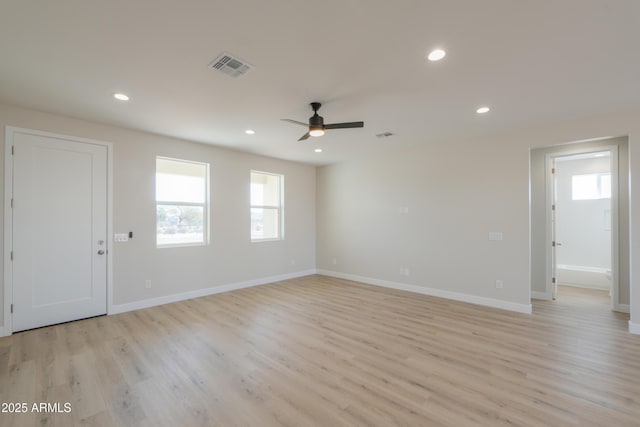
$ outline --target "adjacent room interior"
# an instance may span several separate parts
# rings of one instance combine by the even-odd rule
[[[613,235],[612,214],[611,205],[617,202],[612,194],[611,152],[606,151],[569,156],[559,156],[554,158],[554,187],[555,191],[554,204],[556,215],[554,223],[555,258],[556,284],[603,291],[609,296],[613,295],[612,245],[614,237],[617,244],[617,236]],[[561,294],[556,289],[556,299]]]
[[[632,0],[595,1],[330,1],[322,3],[243,2],[98,2],[10,0],[0,5],[0,163],[3,167],[0,320],[0,425],[194,426],[587,425],[635,425],[640,417],[640,136],[640,57],[638,51],[640,4]]]

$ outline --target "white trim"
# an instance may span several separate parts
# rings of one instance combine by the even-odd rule
[[[640,324],[629,321],[629,332],[632,334],[640,334]]]
[[[553,153],[545,153],[545,170],[544,174],[545,186],[545,191],[544,195],[545,203],[545,248],[546,268],[545,293],[551,296],[550,300],[556,297],[557,288],[554,285],[553,278],[556,274],[555,257],[555,251],[552,245],[554,231],[552,207],[554,195],[554,175],[552,172],[555,157]]]
[[[401,290],[437,297],[501,309],[511,311],[528,314],[532,313],[532,304],[521,304],[492,298],[482,297],[456,292],[401,283],[377,279],[327,270],[318,269],[317,274],[333,277],[356,281],[377,286]]]
[[[109,314],[115,314],[167,304],[186,300],[240,289],[269,284],[279,281],[297,278],[315,274],[316,269],[308,270],[257,279],[246,281],[221,285],[213,287],[159,297],[122,304],[112,305],[112,309]]]
[[[552,300],[552,299],[551,295],[546,292],[532,291],[531,293],[531,297],[532,299],[545,300]]]
[[[114,246],[113,241],[113,191],[114,187],[113,180],[113,166],[114,162],[113,149],[113,144],[109,142],[105,142],[107,149],[107,236],[106,240],[107,258],[107,315],[111,312],[113,301],[113,252]]]
[[[11,255],[13,235],[11,200],[13,192],[13,165],[11,149],[13,145],[13,135],[16,129],[8,126],[5,127],[5,165],[4,188],[4,246],[3,269],[4,270],[3,281],[4,292],[3,297],[4,304],[3,309],[3,327],[2,336],[7,336],[11,334],[12,330],[11,304],[13,300],[12,293],[12,278],[13,274],[12,269]]]
[[[113,260],[111,238],[113,227],[113,144],[109,142],[28,129],[10,126],[5,126],[5,148],[4,225],[4,257],[3,261],[4,273],[3,281],[4,293],[4,318],[3,325],[0,329],[0,336],[7,336],[12,334],[12,319],[10,309],[13,298],[12,291],[13,279],[11,256],[13,237],[13,224],[11,202],[13,194],[13,164],[11,151],[16,133],[21,133],[38,136],[65,140],[106,147],[107,153],[107,236],[106,240],[107,260],[106,282],[107,292],[107,303],[106,312],[110,314],[113,296]]]
[[[614,145],[609,148],[610,155],[611,193],[610,205],[611,207],[611,297],[612,307],[615,311],[619,305],[620,297],[620,256],[619,252],[620,246],[620,216],[619,171],[619,153],[618,146]]]
[[[615,304],[613,308],[613,311],[625,313],[630,313],[630,305],[628,304]]]

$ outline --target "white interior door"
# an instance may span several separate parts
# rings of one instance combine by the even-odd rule
[[[558,290],[557,269],[557,249],[559,244],[557,241],[557,191],[556,164],[555,158],[551,159],[552,182],[551,197],[552,197],[551,208],[551,237],[552,241],[551,252],[551,259],[552,295],[553,300],[557,299]]]
[[[25,133],[15,132],[13,142],[13,277],[13,331],[17,331],[104,314],[107,306],[107,146]]]

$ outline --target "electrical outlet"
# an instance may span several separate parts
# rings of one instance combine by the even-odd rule
[[[151,280],[145,280],[145,287],[146,289],[150,289],[152,287]]]
[[[489,240],[492,241],[502,241],[503,239],[503,233],[501,232],[489,232]]]
[[[403,267],[401,267],[400,270],[400,275],[405,276],[410,276],[410,272],[409,268]]]
[[[496,280],[495,283],[495,287],[498,289],[502,289],[503,287],[503,281],[501,280]]]
[[[332,264],[335,265],[337,265],[337,258],[334,257],[332,260]]]
[[[296,264],[296,260],[295,259],[291,259],[291,265],[295,265]]]

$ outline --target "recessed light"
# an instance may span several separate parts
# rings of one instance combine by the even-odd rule
[[[314,152],[319,153],[321,153],[323,150],[320,148],[316,148],[314,151]]]
[[[245,130],[245,133],[249,135],[254,135],[255,133],[255,131],[251,129],[247,129],[249,130]]]
[[[486,106],[485,106],[478,108],[476,111],[476,113],[480,114],[484,114],[490,111],[490,108]]]
[[[429,53],[427,57],[428,61],[438,61],[442,59],[446,56],[446,52],[442,49],[435,49]]]
[[[116,99],[122,101],[127,101],[131,98],[125,94],[121,93],[114,93],[113,96]]]

